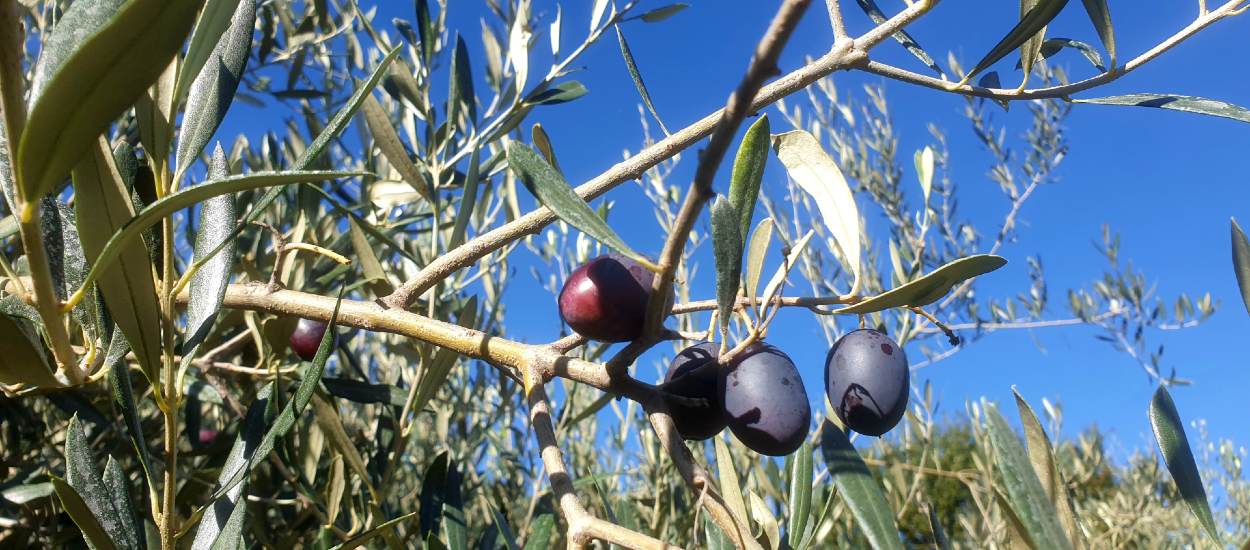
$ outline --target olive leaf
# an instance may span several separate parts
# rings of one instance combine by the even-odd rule
[[[1032,0],[1031,8],[1024,13],[1019,21],[963,78],[959,84],[964,85],[974,77],[1010,53],[1023,45],[1044,29],[1059,13],[1066,5],[1069,0]]]
[[[658,269],[653,262],[630,248],[584,200],[577,194],[560,173],[549,164],[535,151],[527,145],[512,141],[507,148],[507,159],[510,167],[515,175],[540,203],[548,208],[560,218],[589,236],[618,251],[654,271]]]
[[[739,529],[739,533],[728,533],[732,540],[752,541],[750,531],[750,517],[743,494],[741,483],[734,464],[733,456],[721,435],[713,436],[718,480],[723,500],[734,521],[735,526]]]
[[[720,325],[723,331],[727,331],[731,321],[737,298],[741,277],[743,245],[738,212],[724,197],[718,196],[710,209],[712,242],[716,268],[717,307]]]
[[[315,356],[303,373],[294,395],[285,405],[272,424],[264,433],[250,453],[245,454],[245,460],[231,468],[225,468],[219,480],[219,487],[208,500],[215,501],[228,493],[244,480],[249,472],[266,459],[278,439],[289,433],[312,398],[334,348],[333,343],[337,325],[339,311],[345,286],[340,286],[338,297]]]
[[[1086,11],[1097,32],[1102,43],[1108,54],[1111,67],[1115,67],[1117,59],[1115,37],[1109,8],[1106,0],[1083,0]]]
[[[856,277],[852,288],[858,288],[861,270],[861,228],[858,210],[850,185],[837,164],[825,151],[816,137],[802,129],[772,136],[774,148],[779,159],[786,168],[790,176],[815,202],[826,226],[830,230],[841,253],[844,266]]]
[[[1250,313],[1250,242],[1234,218],[1230,220],[1231,229],[1232,255],[1234,271],[1243,301],[1248,313]]]
[[[768,156],[770,133],[770,126],[766,113],[748,128],[737,151],[732,169],[729,193],[729,202],[738,213],[740,229],[740,240],[746,241],[757,201]]]
[[[433,202],[433,195],[428,181],[415,164],[391,122],[387,113],[373,95],[369,94],[364,97],[361,107],[367,127],[374,141],[388,162],[412,188],[428,202]]]
[[[774,226],[773,218],[765,218],[756,227],[750,238],[746,253],[746,269],[744,290],[752,308],[757,308],[759,286],[759,282],[768,248],[771,242]]]
[[[1020,65],[1023,70],[1023,80],[1021,85],[1022,89],[1027,83],[1036,62],[1040,57],[1046,31],[1046,27],[1042,26],[1036,33],[1027,38],[1020,47]],[[1019,0],[1021,21],[1043,0]]]
[[[66,429],[65,449],[66,469],[65,480],[76,492],[112,542],[121,548],[139,548],[139,543],[132,518],[124,518],[118,508],[118,499],[108,489],[105,478],[92,455],[88,441],[79,418],[76,414],[71,419]],[[95,546],[96,542],[88,539],[89,546]]]
[[[1215,116],[1250,123],[1250,109],[1222,101],[1200,97],[1169,94],[1141,93],[1098,98],[1072,99],[1075,103],[1149,107]]]
[[[788,480],[788,507],[787,542],[792,549],[800,547],[809,523],[811,512],[813,473],[812,457],[814,453],[810,442],[805,440],[795,454],[791,455],[790,466],[787,470]]]
[[[55,492],[63,507],[82,533],[84,539],[93,550],[111,550],[116,548],[109,536],[82,497],[72,486],[63,479],[55,476],[49,476]]]
[[[1194,456],[1188,443],[1182,421],[1166,386],[1161,385],[1153,395],[1149,408],[1149,417],[1155,438],[1168,469],[1181,497],[1215,544],[1221,548],[1224,544],[1208,502],[1206,492]]]
[[[667,19],[689,7],[687,3],[677,3],[650,10],[637,17],[646,23],[656,23]]]
[[[893,39],[902,45],[915,57],[942,78],[946,78],[945,74],[932,58],[906,30],[901,29],[891,35]],[[874,0],[857,0],[859,7],[871,18],[875,25],[881,25],[886,22],[887,18],[877,5]]]
[[[621,27],[618,22],[614,27],[621,53],[626,65],[627,70],[645,106],[656,121],[666,136],[671,134],[658,114],[650,94],[646,87]]]
[[[944,265],[931,273],[888,291],[853,305],[834,310],[833,314],[864,314],[896,307],[928,305],[943,297],[957,284],[974,277],[999,269],[1007,263],[1006,259],[993,255],[979,254],[958,259]]]
[[[232,547],[242,542],[241,528],[247,512],[246,505],[239,506],[247,482],[239,482],[217,498],[206,508],[197,528],[192,543],[192,549],[202,550],[218,547]],[[230,483],[235,472],[246,468],[248,458],[254,455],[261,442],[265,428],[265,413],[271,402],[273,386],[267,385],[259,391],[254,402],[250,405],[234,442],[219,473],[218,484],[224,486]]]
[[[227,27],[222,33],[217,33],[220,38],[209,54],[202,71],[195,76],[188,89],[189,93],[185,112],[183,117],[175,159],[175,172],[173,181],[180,181],[182,176],[207,145],[229,109],[247,64],[256,17],[255,0],[235,0],[237,5]],[[200,35],[201,27],[213,23],[202,18],[196,30],[196,39],[210,35],[212,30],[204,30],[204,34]],[[184,92],[180,89],[175,92],[176,101]],[[186,75],[185,71],[179,81],[180,88]],[[192,48],[197,46],[193,41]]]
[[[1068,549],[1073,548],[1060,523],[1056,509],[1035,473],[1024,448],[996,407],[983,401],[986,427],[994,453],[995,464],[1001,475],[1001,483],[996,485],[1006,490],[1004,496],[1012,511],[1019,520],[1024,533],[1036,544],[1044,544],[1049,548]]]
[[[73,175],[79,232],[85,255],[92,266],[78,292],[89,289],[94,282],[103,296],[111,317],[120,329],[149,381],[158,381],[162,349],[160,313],[152,266],[147,248],[138,240],[116,248],[113,253],[123,260],[114,264],[102,260],[105,256],[106,240],[134,219],[133,204],[106,142],[101,137],[74,168]],[[97,269],[103,263],[108,267]]]
[[[826,419],[821,426],[821,451],[832,480],[840,497],[849,509],[857,524],[874,549],[903,549],[898,537],[898,528],[894,518],[894,513],[886,500],[881,488],[844,432]]]
[[[180,49],[204,0],[130,0],[119,5],[113,0],[82,0],[73,7],[94,12],[111,10],[111,17],[87,36],[80,36],[64,49],[70,51],[33,98],[28,121],[21,137],[15,164],[21,195],[29,201],[54,189],[109,124],[133,104],[160,75]]]
[[[1029,461],[1041,484],[1056,510],[1061,524],[1074,548],[1084,547],[1082,533],[1077,523],[1076,514],[1063,476],[1058,467],[1051,443],[1034,411],[1017,389],[1013,385],[1012,390],[1025,434]]]
[[[164,197],[149,205],[122,226],[116,233],[111,236],[100,251],[85,279],[84,286],[94,283],[111,265],[135,238],[166,217],[193,205],[216,197],[253,189],[284,186],[293,183],[323,181],[342,178],[366,176],[370,174],[359,172],[320,171],[286,171],[282,172],[262,172],[231,176],[206,182]],[[235,225],[235,230],[214,249],[206,252],[203,257],[216,257],[217,249],[229,245],[237,235],[239,226]]]
[[[186,368],[194,358],[199,347],[212,328],[222,303],[234,264],[235,246],[231,233],[238,219],[233,194],[222,194],[202,202],[199,216],[200,226],[195,239],[192,260],[193,265],[200,264],[189,283],[190,295],[187,310],[185,337],[182,347],[182,369]],[[220,180],[229,177],[229,169],[222,147],[218,144],[210,160],[208,176],[211,180]],[[206,256],[213,251],[213,257]]]

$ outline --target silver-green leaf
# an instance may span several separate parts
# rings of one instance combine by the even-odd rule
[[[1140,93],[1125,95],[1083,99],[1074,99],[1073,103],[1149,107],[1215,116],[1250,123],[1250,109],[1222,101],[1199,97],[1168,94]]]
[[[986,426],[994,453],[995,464],[1001,475],[1001,487],[1013,513],[1017,517],[1024,532],[1037,549],[1068,549],[1073,548],[1061,525],[1055,508],[1035,473],[1024,448],[996,407],[983,401]]]
[[[134,103],[165,69],[181,47],[203,0],[130,0],[119,7],[106,22],[88,37],[73,45],[72,52],[55,71],[32,103],[28,122],[21,138],[15,163],[20,192],[28,201],[49,192],[59,184],[107,126]],[[89,6],[96,4],[90,0],[83,0]]]
[[[1243,301],[1248,313],[1250,313],[1250,242],[1234,218],[1231,223],[1232,258],[1237,282]]]
[[[560,173],[530,147],[517,141],[507,146],[507,157],[510,167],[516,176],[535,197],[561,219],[595,239],[653,270],[655,266],[653,262],[630,248],[584,200],[578,195]]]
[[[1179,492],[1186,504],[1215,544],[1220,547],[1224,546],[1221,536],[1208,502],[1206,492],[1193,454],[1186,437],[1184,427],[1174,402],[1165,386],[1160,386],[1153,395],[1149,409],[1149,417],[1153,431],[1161,453]]]
[[[850,510],[857,524],[874,549],[902,549],[894,514],[881,488],[844,432],[827,420],[821,426],[821,450],[831,477],[841,498]]]

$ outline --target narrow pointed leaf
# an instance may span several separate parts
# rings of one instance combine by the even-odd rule
[[[325,369],[325,365],[334,349],[334,338],[344,287],[340,287],[340,292],[326,330],[320,343],[316,354],[303,374],[293,398],[289,400],[251,453],[246,456],[246,461],[235,468],[224,469],[219,488],[215,491],[210,500],[216,500],[220,498],[244,480],[249,472],[265,459],[273,448],[278,438],[285,436],[294,426],[311,399]]]
[[[1070,48],[1078,51],[1097,69],[1105,72],[1107,69],[1103,61],[1101,54],[1091,45],[1085,42],[1080,41],[1067,38],[1061,38],[1057,37],[1044,40],[1041,46],[1040,53],[1041,58],[1048,59],[1057,54],[1065,48]],[[1022,68],[1022,62],[1016,65],[1017,69]]]
[[[1108,5],[1106,0],[1083,0],[1085,9],[1091,20],[1108,55],[1111,67],[1115,67],[1117,60],[1114,30]]]
[[[825,151],[816,137],[802,129],[773,136],[773,144],[779,159],[786,168],[790,176],[815,202],[825,224],[832,234],[841,251],[846,268],[858,279],[861,268],[861,229],[858,209],[849,183],[836,163]]]
[[[911,306],[923,306],[934,302],[946,295],[954,286],[968,279],[999,269],[1008,261],[998,256],[981,254],[966,257],[953,261],[922,277],[854,305],[835,310],[835,314],[864,314],[896,307]]]
[[[180,102],[186,97],[193,81],[198,79],[204,67],[211,67],[210,58],[218,50],[222,36],[227,33],[238,13],[238,6],[245,0],[207,0],[191,35],[179,74],[174,97],[176,102]],[[249,42],[251,33],[249,28]]]
[[[918,177],[923,193],[925,204],[927,207],[931,192],[936,163],[934,150],[927,145],[923,150],[917,151],[914,158],[914,162]]]
[[[1045,28],[1058,14],[1069,0],[1036,0],[1036,3],[1004,37],[975,65],[973,69],[964,76],[962,83],[966,83],[978,74],[1021,46],[1027,41]]]
[[[346,378],[333,378],[327,377],[322,379],[322,383],[329,394],[339,398],[362,404],[373,403],[401,407],[405,404],[407,395],[405,391],[392,385],[384,384],[374,384]]]
[[[1074,99],[1073,103],[1150,107],[1214,116],[1250,123],[1250,109],[1222,101],[1200,97],[1165,94],[1142,93],[1098,98]]]
[[[1040,57],[1046,31],[1046,27],[1042,26],[1037,32],[1026,39],[1020,48],[1020,53],[1021,59],[1020,64],[1024,73],[1024,81],[1026,84],[1032,71],[1033,66]],[[1022,20],[1039,4],[1044,0],[1020,0],[1020,16]]]
[[[364,281],[367,281],[375,296],[380,297],[388,295],[393,289],[384,269],[367,237],[357,221],[352,218],[348,218],[349,239],[355,252],[354,261],[360,265]]]
[[[760,278],[768,248],[771,242],[774,226],[772,218],[765,218],[757,226],[750,239],[746,253],[746,270],[744,291],[752,308],[757,307]]]
[[[1235,220],[1231,219],[1231,226],[1232,256],[1235,275],[1243,301],[1248,313],[1250,313],[1250,241]]]
[[[570,102],[579,98],[588,93],[588,89],[580,82],[576,81],[567,81],[534,93],[524,99],[527,105],[552,105]]]
[[[154,472],[151,466],[152,462],[144,434],[138,409],[135,402],[129,369],[126,363],[119,358],[115,359],[106,359],[110,391],[110,396],[114,409],[121,414],[128,438],[139,462],[144,471],[145,481],[150,491],[155,491],[157,486]]]
[[[100,138],[74,169],[75,204],[80,237],[86,257],[94,265],[83,284],[84,289],[94,282],[102,294],[111,316],[121,330],[149,380],[157,380],[161,359],[160,315],[151,261],[147,250],[141,241],[133,240],[115,250],[121,261],[100,270],[93,267],[100,264],[106,247],[106,240],[134,218],[133,205],[106,143]]]
[[[1062,527],[1075,549],[1083,546],[1080,535],[1081,531],[1077,524],[1076,516],[1064,478],[1057,465],[1053,449],[1042,425],[1032,408],[1013,385],[1012,389],[1026,438],[1028,458],[1041,484],[1056,510]]]
[[[71,485],[64,480],[55,476],[50,476],[56,494],[66,512],[82,532],[83,537],[94,550],[113,550],[115,546],[98,520],[83,499]]]
[[[750,228],[769,153],[770,127],[766,113],[749,127],[744,136],[734,160],[729,191],[729,202],[738,213],[741,239],[745,243]]]
[[[842,430],[826,420],[821,427],[821,450],[832,480],[837,488],[838,494],[850,510],[857,524],[874,549],[902,549],[893,512],[882,491],[881,487],[871,474],[858,452]]]
[[[915,57],[932,70],[940,77],[945,78],[945,74],[932,58],[906,30],[900,30],[892,34],[892,38],[903,46]],[[877,5],[875,0],[856,0],[860,7],[873,21],[875,25],[880,25],[886,22],[887,18]]]
[[[671,134],[658,114],[648,90],[643,80],[634,58],[619,23],[614,26],[621,53],[626,65],[627,70],[647,109],[659,125],[666,136]]]
[[[226,29],[206,60],[203,68],[190,84],[186,109],[182,121],[177,149],[174,181],[177,182],[208,144],[229,109],[246,67],[251,46],[256,17],[255,0],[235,0],[237,5]],[[201,25],[211,23],[202,19]]]
[[[66,429],[65,436],[66,481],[71,485],[112,541],[123,548],[133,548],[137,546],[137,540],[123,537],[130,525],[124,525],[115,503],[106,486],[104,477],[92,453],[81,423],[76,414],[70,421]],[[135,535],[131,530],[130,535]],[[93,545],[93,541],[87,540]]]
[[[1186,504],[1215,544],[1221,548],[1224,544],[1208,502],[1206,492],[1194,456],[1188,443],[1181,418],[1169,393],[1165,386],[1160,386],[1154,394],[1149,409],[1149,416],[1153,431],[1161,453],[1179,492]]]
[[[813,468],[812,457],[814,453],[810,442],[805,440],[800,448],[793,456],[788,482],[788,505],[787,540],[790,548],[798,548],[801,544],[804,534],[808,527],[811,513],[813,474]]]
[[[669,18],[689,7],[687,3],[677,3],[649,10],[638,17],[643,21],[649,23],[653,23],[660,22]]]
[[[762,537],[767,544],[769,549],[773,550],[777,550],[781,547],[780,528],[777,518],[773,515],[771,511],[761,498],[753,491],[748,491],[748,498],[751,508],[752,514],[760,528]],[[757,536],[757,540],[761,537]]]
[[[721,435],[713,437],[714,443],[718,481],[722,497],[726,506],[733,517],[735,525],[740,529],[740,533],[728,533],[732,541],[740,537],[745,540],[750,538],[750,517],[743,494],[743,490],[730,452]]]
[[[239,532],[231,528],[237,512],[245,515],[246,505],[239,506],[247,484],[240,481],[223,494],[217,497],[205,511],[197,527],[191,546],[196,550],[204,550],[214,547],[219,541],[227,543],[236,543],[240,541]],[[249,408],[226,460],[220,470],[218,485],[224,486],[230,483],[235,472],[246,469],[249,457],[254,455],[262,440],[265,428],[265,412],[272,397],[272,386],[265,386],[257,395],[256,399]]]
[[[132,104],[157,79],[180,49],[203,0],[130,0],[116,9],[109,19],[92,34],[74,45],[71,53],[53,74],[32,103],[29,119],[19,144],[16,165],[23,196],[30,198],[41,196],[55,188],[89,149],[100,133]]]
[[[454,121],[458,119],[459,109],[463,108],[471,127],[476,125],[476,99],[473,86],[472,73],[467,47],[462,37],[457,35],[455,41],[455,48],[452,58],[448,112],[448,119]]]
[[[530,147],[518,142],[513,142],[506,148],[509,166],[517,177],[534,196],[561,219],[593,238],[646,266],[655,267],[652,262],[628,246],[586,202],[576,193],[563,176]]]
[[[723,197],[718,197],[710,208],[712,241],[717,275],[716,281],[719,322],[723,330],[727,330],[732,318],[737,298],[741,276],[743,245],[739,225],[739,216],[737,210]]]
[[[452,250],[458,247],[465,241],[467,228],[476,207],[476,201],[480,182],[479,167],[479,149],[475,146],[469,158],[469,166],[466,177],[451,235],[448,241],[447,250]]]
[[[986,425],[994,452],[995,464],[1001,476],[1001,486],[1012,511],[1020,521],[1022,528],[1031,540],[1045,548],[1070,549],[1071,545],[1061,526],[1056,510],[1034,472],[1024,448],[995,406],[985,404]]]
[[[202,202],[200,213],[200,226],[194,242],[193,263],[203,263],[189,281],[190,297],[187,309],[187,322],[182,352],[184,369],[194,357],[199,346],[212,328],[222,303],[234,263],[235,244],[230,234],[238,220],[233,194],[222,194]],[[208,177],[212,180],[221,180],[229,177],[229,170],[223,150],[218,144],[210,162]],[[206,256],[213,251],[217,252],[211,257]]]
[[[361,106],[366,124],[376,144],[390,164],[410,186],[428,202],[434,202],[428,181],[417,168],[384,109],[371,93],[365,97]]]
[[[138,523],[134,508],[128,480],[125,473],[118,462],[110,455],[106,461],[103,480],[109,496],[114,505],[118,518],[118,532],[112,535],[116,543],[124,548],[139,549],[143,547],[139,538],[141,527]]]

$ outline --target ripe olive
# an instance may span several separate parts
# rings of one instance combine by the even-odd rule
[[[722,398],[718,390],[718,382],[720,367],[716,360],[719,354],[719,345],[712,343],[702,343],[683,349],[671,362],[662,388],[666,393],[688,398],[706,399],[707,406],[691,405],[666,397],[668,409],[680,435],[686,440],[704,440],[721,432],[726,426],[727,420],[724,414]]]
[[[315,356],[328,325],[324,322],[307,319],[300,319],[290,337],[289,342],[290,347],[303,361],[311,361]]]
[[[861,329],[846,334],[837,341],[828,353],[825,372],[827,396],[837,415],[848,428],[865,435],[880,436],[893,428],[904,415],[908,404],[910,372],[904,350],[885,334],[871,329]]]
[[[654,275],[641,265],[625,257],[610,254],[597,257],[580,266],[570,274],[558,297],[559,312],[563,320],[577,333],[590,339],[608,342],[622,342],[634,340],[641,335]]]
[[[723,368],[719,383],[729,427],[734,435],[746,446],[759,453],[772,456],[788,455],[799,448],[807,435],[811,419],[811,410],[802,380],[792,360],[785,354],[771,345],[755,343],[735,357]]]

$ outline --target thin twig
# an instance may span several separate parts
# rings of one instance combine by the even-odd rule
[[[1224,18],[1239,15],[1245,11],[1245,7],[1237,8],[1246,0],[1230,0],[1214,11],[1207,12],[1173,35],[1122,66],[1113,68],[1096,76],[1070,84],[1023,90],[981,87],[969,84],[960,85],[876,61],[869,61],[862,69],[888,78],[943,91],[972,96],[1012,101],[1053,98],[1067,98],[1073,94],[1110,83],[1137,69],[1196,34],[1210,25]]]

